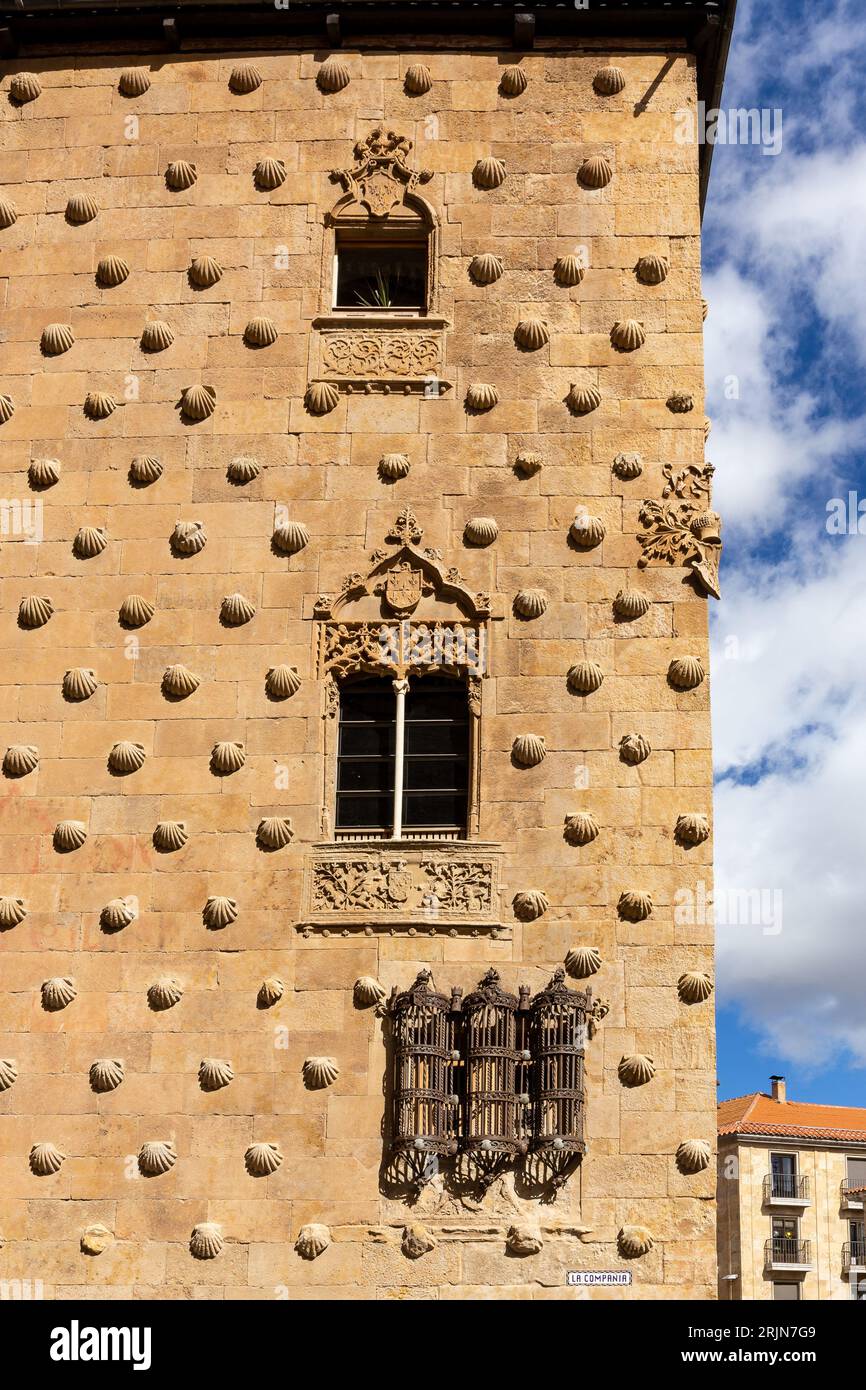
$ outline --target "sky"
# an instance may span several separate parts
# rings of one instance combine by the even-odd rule
[[[866,138],[860,113],[866,40],[866,2],[852,0],[740,0],[722,105],[767,110],[766,145],[716,145],[704,224],[704,294],[711,307],[705,330],[708,412],[714,422],[706,456],[715,465],[714,504],[724,520],[723,601],[713,611],[712,703],[716,769],[715,844],[720,1098],[767,1088],[771,1073],[787,1075],[789,1097],[866,1107],[866,396]]]

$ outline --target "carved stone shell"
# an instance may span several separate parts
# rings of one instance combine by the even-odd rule
[[[310,535],[308,528],[303,523],[296,521],[291,521],[274,529],[272,540],[275,547],[280,551],[287,554],[296,554],[309,543]]]
[[[651,606],[651,600],[643,591],[629,589],[619,590],[613,601],[613,611],[619,618],[629,621],[638,619],[646,614]]]
[[[266,676],[266,691],[270,698],[282,700],[289,698],[296,693],[300,687],[301,681],[296,668],[283,664],[269,669]]]
[[[699,658],[691,656],[675,658],[670,664],[668,674],[669,681],[675,688],[686,690],[695,688],[701,684],[705,677],[705,673],[703,665]]]
[[[569,975],[577,979],[585,979],[597,973],[602,966],[602,957],[600,951],[595,947],[581,946],[570,949],[565,958],[565,965]]]
[[[247,1169],[252,1176],[268,1176],[277,1170],[283,1161],[283,1156],[278,1144],[269,1142],[257,1142],[248,1147],[245,1153],[245,1162]]]
[[[115,1238],[113,1233],[104,1223],[94,1223],[85,1228],[80,1237],[80,1248],[83,1253],[90,1255],[99,1255],[112,1246]]]
[[[529,477],[540,471],[543,466],[543,456],[539,453],[532,451],[520,451],[515,460],[514,467],[520,476]]]
[[[124,282],[130,274],[130,268],[127,262],[121,257],[110,255],[99,260],[97,267],[96,277],[98,282],[101,286],[110,288],[115,287]]]
[[[511,1254],[523,1257],[531,1256],[539,1253],[543,1247],[543,1240],[539,1228],[528,1223],[521,1222],[513,1225],[509,1228],[506,1239],[506,1247]]]
[[[151,86],[151,78],[146,68],[127,68],[121,73],[118,84],[119,91],[123,96],[131,97],[143,95]]]
[[[246,758],[244,743],[229,741],[221,741],[213,746],[211,758],[212,765],[215,771],[224,775],[231,775],[244,766]]]
[[[648,740],[641,734],[627,733],[620,739],[620,757],[622,761],[632,766],[637,765],[644,761],[649,757],[652,750]]]
[[[596,190],[605,187],[610,183],[613,176],[612,166],[607,158],[603,155],[593,155],[584,160],[578,171],[578,180],[584,188]]]
[[[712,428],[712,421],[709,417],[705,417],[703,428],[704,443],[708,441]]]
[[[154,605],[140,595],[132,594],[123,600],[119,610],[119,620],[124,626],[134,628],[146,625],[152,619],[155,609]]]
[[[175,664],[166,669],[162,678],[162,687],[165,694],[179,698],[187,697],[198,689],[200,684],[200,678],[181,664]]]
[[[433,80],[430,69],[424,64],[413,64],[406,71],[404,78],[404,88],[408,95],[424,95],[431,89]]]
[[[506,166],[503,160],[493,157],[487,157],[477,160],[473,170],[473,181],[477,187],[485,189],[495,189],[502,185],[506,177]]]
[[[0,896],[0,928],[5,929],[13,928],[22,922],[27,914],[23,899],[9,895]]]
[[[78,558],[92,558],[104,551],[107,545],[107,533],[104,527],[85,526],[79,529],[73,541],[73,550]]]
[[[547,326],[541,319],[534,317],[518,322],[514,335],[517,345],[528,351],[535,351],[548,344],[550,340],[550,335]]]
[[[193,259],[189,268],[189,276],[193,283],[202,288],[210,288],[219,281],[223,274],[223,268],[214,258],[208,255],[203,255]]]
[[[227,470],[227,475],[230,481],[237,484],[245,484],[255,479],[261,473],[261,467],[256,459],[248,456],[238,456],[229,463]]]
[[[646,338],[646,332],[641,322],[631,319],[617,321],[612,327],[610,336],[612,345],[617,349],[624,352],[634,351],[644,345]]]
[[[140,1171],[146,1176],[156,1176],[164,1174],[174,1166],[177,1156],[175,1144],[171,1141],[148,1141],[143,1144],[138,1155],[138,1163]]]
[[[491,545],[498,538],[499,530],[498,525],[494,518],[479,516],[471,518],[465,523],[464,536],[467,541],[475,546],[484,547]]]
[[[162,1011],[175,1006],[183,996],[183,988],[180,982],[174,977],[161,977],[148,987],[147,995],[150,1006],[155,1010]]]
[[[334,410],[339,402],[340,394],[338,388],[330,382],[316,381],[309,383],[305,395],[305,406],[311,414],[322,415]]]
[[[637,1053],[622,1058],[617,1069],[620,1082],[626,1087],[635,1087],[647,1084],[652,1080],[656,1072],[655,1064],[652,1058]]]
[[[244,339],[247,344],[254,347],[264,347],[269,346],[276,342],[279,335],[277,328],[273,320],[267,317],[257,317],[248,322],[244,331]]]
[[[649,285],[658,285],[666,279],[670,268],[668,260],[660,255],[650,254],[641,257],[637,262],[635,268],[636,275],[640,282]]]
[[[303,1062],[303,1078],[305,1086],[310,1090],[323,1089],[334,1083],[338,1078],[340,1071],[339,1065],[335,1058],[327,1056],[310,1056]]]
[[[3,761],[3,772],[10,777],[23,777],[35,770],[38,765],[39,757],[38,748],[33,745],[10,745],[6,750]]]
[[[585,275],[585,264],[579,256],[572,254],[568,254],[556,259],[554,266],[554,277],[558,285],[565,288],[573,287],[581,283]]]
[[[469,264],[469,273],[472,280],[476,285],[483,286],[496,282],[502,275],[504,271],[504,264],[500,257],[492,253],[480,253],[472,258]]]
[[[185,821],[165,821],[157,824],[153,833],[153,841],[156,848],[162,853],[174,852],[184,847],[188,840]]]
[[[704,1170],[710,1165],[712,1150],[710,1143],[702,1139],[691,1139],[683,1142],[678,1146],[676,1153],[677,1164],[683,1173],[693,1174]]]
[[[277,977],[269,977],[260,984],[258,995],[258,1002],[261,1007],[271,1007],[282,998],[285,988],[283,981]]]
[[[711,978],[706,972],[698,971],[684,973],[678,980],[678,992],[681,1000],[686,1003],[693,1004],[705,1002],[712,994],[714,986]]]
[[[47,1011],[57,1012],[68,1006],[77,996],[78,991],[74,981],[71,977],[56,977],[44,980],[41,987],[42,1005]]]
[[[58,460],[44,458],[31,461],[28,470],[28,476],[31,486],[36,489],[46,489],[56,484],[60,476],[61,466]]]
[[[233,69],[229,79],[229,88],[233,93],[241,95],[250,94],[261,86],[263,79],[260,71],[253,63],[240,63]]]
[[[13,76],[10,83],[10,94],[14,101],[24,104],[36,99],[41,95],[42,87],[36,74],[28,72],[20,72]]]
[[[142,485],[149,485],[155,482],[163,475],[163,465],[159,458],[144,455],[133,458],[129,470],[129,476],[132,482]]]
[[[182,159],[169,163],[166,169],[165,180],[168,187],[175,191],[185,190],[194,185],[197,179],[197,170],[196,165],[188,161]]]
[[[582,695],[587,695],[593,693],[599,689],[604,679],[604,674],[598,663],[591,661],[581,661],[570,668],[567,677],[568,686],[573,691]]]
[[[694,408],[694,397],[689,393],[679,392],[671,394],[666,403],[668,409],[673,413],[682,414],[691,412]]]
[[[634,922],[644,920],[651,915],[653,905],[651,895],[638,890],[626,890],[620,896],[618,903],[618,911],[621,918]]]
[[[110,751],[108,759],[109,767],[116,773],[126,775],[136,772],[143,766],[146,755],[143,745],[128,740],[124,740],[115,744]]]
[[[546,755],[545,737],[532,733],[519,735],[513,740],[512,749],[512,756],[515,762],[524,767],[531,767],[540,764]]]
[[[252,620],[256,612],[254,605],[240,593],[234,593],[223,598],[220,610],[221,621],[228,626],[241,626]]]
[[[513,905],[515,913],[520,920],[529,921],[535,920],[543,915],[549,907],[549,901],[547,897],[542,891],[535,889],[530,889],[519,892],[514,896]]]
[[[602,399],[601,393],[595,385],[581,386],[572,384],[566,399],[569,408],[574,414],[581,415],[590,413],[599,407]]]
[[[627,1258],[634,1258],[642,1256],[647,1253],[653,1248],[654,1238],[647,1228],[635,1225],[627,1225],[622,1227],[618,1234],[618,1245],[621,1255]]]
[[[41,336],[41,347],[44,354],[51,355],[59,355],[69,350],[73,345],[75,340],[71,325],[62,323],[54,323],[46,326],[43,330]]]
[[[547,609],[549,600],[546,591],[538,588],[520,589],[514,598],[514,607],[518,614],[527,619],[533,619],[543,615]]]
[[[91,1087],[95,1092],[102,1093],[113,1091],[124,1081],[124,1062],[119,1059],[102,1058],[96,1060],[91,1064],[89,1074]]]
[[[207,1058],[200,1061],[199,1072],[199,1083],[202,1090],[210,1092],[221,1089],[230,1084],[234,1078],[234,1071],[231,1063],[228,1059]]]
[[[209,418],[214,412],[216,404],[216,391],[213,386],[197,384],[184,388],[181,394],[181,409],[184,416],[192,421],[199,421]]]
[[[195,1226],[191,1234],[189,1245],[191,1254],[198,1259],[214,1259],[222,1252],[225,1243],[221,1228],[217,1223],[205,1222]]]
[[[410,460],[405,454],[395,453],[390,453],[382,456],[379,461],[379,472],[382,477],[391,480],[396,480],[406,477],[410,470]]]
[[[322,63],[317,72],[316,81],[320,90],[325,93],[336,93],[346,88],[350,81],[350,73],[346,64],[336,57],[331,56]]]
[[[709,312],[709,304],[707,300],[702,297],[701,301],[702,311],[702,320],[706,322]]]
[[[29,1161],[32,1172],[38,1176],[45,1176],[52,1175],[58,1172],[66,1156],[51,1142],[42,1142],[35,1145],[30,1149]]]
[[[611,469],[617,477],[624,481],[631,481],[640,476],[643,470],[642,456],[638,453],[621,453],[616,455]]]
[[[10,1088],[16,1080],[18,1075],[17,1066],[14,1059],[4,1058],[0,1060],[0,1093]]]
[[[256,835],[258,844],[267,849],[276,851],[283,848],[289,844],[293,837],[292,823],[288,818],[270,817],[261,820],[258,825]]]
[[[167,349],[174,342],[174,334],[172,328],[166,321],[156,320],[145,323],[140,339],[141,347],[146,351],[155,352]]]
[[[0,198],[0,229],[6,229],[16,223],[18,215],[17,210],[14,204],[6,198]]]
[[[110,393],[96,391],[86,393],[83,409],[86,417],[92,420],[99,420],[107,418],[118,408],[118,403]]]
[[[626,83],[625,73],[617,66],[610,65],[601,68],[595,75],[593,82],[593,87],[598,94],[608,96],[615,95],[624,90]]]
[[[402,1254],[410,1259],[418,1259],[435,1248],[436,1242],[433,1236],[423,1225],[417,1223],[407,1224],[403,1231],[401,1243]]]
[[[522,94],[528,86],[528,77],[524,69],[518,65],[509,65],[504,70],[501,76],[499,85],[501,93],[506,96],[513,97]]]
[[[584,511],[579,511],[570,527],[570,536],[575,543],[585,549],[591,549],[602,543],[606,534],[606,528],[601,518],[589,514]]]
[[[683,844],[694,846],[701,844],[709,838],[710,832],[709,821],[707,815],[699,813],[685,813],[678,816],[675,829],[676,838]]]
[[[583,846],[590,843],[596,839],[600,832],[600,826],[595,816],[589,812],[577,812],[566,817],[564,835],[569,844]]]
[[[313,1260],[323,1253],[331,1243],[330,1229],[325,1225],[320,1223],[309,1223],[300,1229],[294,1247],[299,1256],[307,1260]]]
[[[173,548],[183,554],[194,554],[200,552],[204,547],[207,539],[204,524],[200,521],[178,521],[175,526],[171,538]]]
[[[53,839],[55,849],[61,852],[70,852],[78,849],[86,842],[87,832],[84,822],[76,820],[64,820],[57,823],[54,830]]]
[[[485,383],[472,383],[466,393],[466,406],[471,410],[481,412],[487,411],[495,407],[499,400],[499,394],[495,386]]]
[[[15,409],[14,403],[11,397],[7,395],[0,394],[0,424],[5,423],[13,416]]]
[[[233,923],[238,915],[238,905],[235,899],[224,896],[212,896],[207,899],[203,912],[203,920],[210,929],[221,929]]]
[[[132,923],[137,916],[136,902],[134,898],[128,897],[114,899],[104,906],[100,915],[101,924],[105,930],[111,932],[121,930]]]
[[[94,220],[98,213],[98,205],[94,197],[89,193],[73,194],[68,200],[65,211],[66,220],[75,225],[82,225]]]
[[[380,1004],[385,999],[386,991],[383,985],[373,976],[362,976],[355,981],[353,989],[354,1002],[359,1007],[368,1007]]]

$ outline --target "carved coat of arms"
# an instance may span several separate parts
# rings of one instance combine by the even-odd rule
[[[394,613],[400,615],[409,614],[417,607],[422,595],[423,573],[407,562],[396,566],[387,574],[384,586],[384,598],[389,609]]]
[[[424,183],[432,179],[432,172],[424,170],[412,170],[408,165],[408,157],[412,149],[412,140],[398,133],[377,128],[354,147],[355,165],[350,169],[332,171],[331,177],[342,184],[346,191],[365,206],[373,218],[385,218],[406,192],[412,192],[419,183]]]

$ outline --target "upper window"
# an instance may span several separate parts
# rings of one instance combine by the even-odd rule
[[[341,229],[336,232],[334,308],[343,311],[383,312],[394,311],[421,313],[427,309],[428,275],[428,237],[423,233],[386,238],[354,229]]]

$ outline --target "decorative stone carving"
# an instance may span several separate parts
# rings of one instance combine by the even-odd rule
[[[171,1141],[158,1140],[145,1142],[139,1152],[138,1159],[139,1170],[145,1176],[159,1176],[169,1171],[175,1164],[177,1158],[176,1145]]]
[[[306,547],[309,542],[310,536],[309,529],[303,523],[296,521],[290,521],[274,529],[272,540],[276,549],[283,553],[291,555],[297,553]]]
[[[99,260],[96,273],[97,282],[101,287],[110,288],[116,287],[127,279],[130,273],[130,268],[127,262],[121,257],[110,255]]]
[[[527,351],[535,351],[548,344],[550,340],[549,330],[544,322],[538,318],[530,318],[518,322],[514,335],[517,345]]]
[[[71,977],[55,977],[43,981],[41,988],[42,1004],[45,1010],[51,1012],[57,1012],[68,1006],[77,996],[78,991],[74,981]]]
[[[710,1143],[702,1139],[692,1139],[682,1142],[678,1147],[676,1153],[677,1165],[684,1174],[694,1174],[707,1169],[711,1161],[712,1151]]]
[[[75,340],[71,325],[62,323],[54,323],[46,326],[43,330],[41,336],[41,349],[45,355],[61,355],[70,349],[73,345]]]
[[[18,1073],[16,1061],[8,1058],[4,1058],[0,1060],[0,1093],[10,1088],[17,1079]]]
[[[320,1056],[312,1056],[304,1060],[303,1067],[303,1077],[306,1088],[310,1090],[324,1089],[333,1084],[338,1078],[340,1071],[339,1065],[334,1057]]]
[[[402,1234],[401,1247],[402,1253],[409,1259],[417,1259],[433,1250],[437,1243],[427,1228],[418,1223],[412,1223],[405,1227]]]
[[[225,896],[218,895],[209,897],[205,904],[202,915],[206,926],[213,930],[220,930],[231,924],[238,918],[238,905],[235,899]]]
[[[674,474],[673,464],[665,464],[662,471],[666,480],[661,501],[645,500],[639,513],[641,524],[648,529],[637,537],[643,553],[637,564],[643,569],[653,560],[674,564],[681,562],[688,567],[702,592],[719,599],[719,566],[721,554],[721,519],[709,507],[713,466],[689,464]]]
[[[246,760],[245,747],[243,743],[230,741],[223,741],[214,745],[211,756],[211,765],[213,770],[220,775],[231,775],[241,769],[244,765]]]
[[[676,838],[681,843],[688,846],[696,846],[704,842],[709,838],[710,832],[709,821],[707,815],[698,813],[686,813],[678,816],[675,829]]]
[[[105,1093],[113,1091],[123,1082],[125,1073],[124,1062],[120,1059],[103,1058],[95,1060],[91,1065],[89,1072],[90,1084],[93,1091],[99,1093]]]
[[[207,539],[204,524],[200,521],[178,521],[175,526],[171,538],[172,549],[181,554],[196,554],[204,548]]]
[[[544,614],[548,607],[549,600],[546,592],[541,588],[520,589],[514,598],[514,609],[522,617],[529,619],[534,619]]]
[[[390,453],[382,456],[379,461],[379,472],[381,477],[386,480],[395,481],[407,476],[410,470],[410,462],[406,454]]]
[[[83,1253],[94,1256],[99,1255],[114,1244],[114,1233],[102,1223],[94,1223],[85,1228],[80,1237],[80,1248]]]
[[[36,74],[28,72],[21,72],[16,74],[11,78],[9,90],[10,95],[15,102],[23,105],[36,99],[41,95],[42,87]]]
[[[188,161],[182,159],[169,163],[166,169],[165,181],[170,190],[177,191],[183,191],[194,185],[197,179],[197,170],[196,165]]]
[[[679,414],[690,413],[694,408],[694,397],[689,393],[673,393],[668,399],[666,403],[667,407],[672,413]]]
[[[499,88],[503,96],[514,97],[521,95],[526,89],[528,85],[528,77],[526,71],[518,65],[509,65],[503,71],[500,79]]]
[[[14,204],[9,200],[5,198],[0,198],[0,229],[6,229],[16,223],[18,217],[18,213]]]
[[[710,417],[705,417],[703,428],[704,443],[706,444],[712,430],[712,422]]]
[[[141,455],[135,457],[131,462],[129,470],[130,481],[141,486],[148,486],[157,481],[163,475],[163,466],[161,460],[153,456]]]
[[[121,930],[132,923],[137,915],[136,899],[132,897],[112,899],[101,911],[100,920],[103,929],[108,932],[113,932]]]
[[[323,93],[332,94],[343,90],[350,83],[350,73],[346,64],[335,56],[331,56],[322,63],[317,72],[316,79],[317,85]]]
[[[570,949],[565,958],[565,966],[570,976],[577,979],[585,979],[595,974],[600,970],[602,963],[601,953],[596,947],[581,946]]]
[[[277,1170],[283,1161],[283,1155],[277,1143],[263,1142],[257,1142],[248,1147],[245,1153],[245,1162],[248,1172],[253,1176],[261,1177],[270,1175]]]
[[[670,269],[669,261],[664,257],[652,253],[641,257],[636,263],[635,270],[636,275],[640,282],[647,285],[658,285],[666,279]]]
[[[687,690],[693,689],[702,683],[705,677],[705,673],[703,665],[699,658],[691,656],[676,658],[669,664],[668,677],[671,684],[678,689]]]
[[[528,1222],[520,1222],[511,1226],[508,1231],[506,1239],[506,1248],[512,1255],[527,1257],[540,1253],[544,1243],[539,1228]]]
[[[0,896],[0,928],[7,930],[19,925],[23,921],[27,914],[23,899],[9,895]]]
[[[586,267],[583,261],[577,254],[567,254],[556,259],[554,266],[554,277],[556,282],[560,287],[567,288],[575,287],[581,283],[586,273]]]
[[[631,481],[640,476],[643,470],[642,456],[638,453],[619,453],[615,458],[611,469],[617,477],[624,481]]]
[[[578,181],[585,189],[597,190],[606,186],[611,182],[613,175],[613,169],[608,159],[603,155],[590,156],[583,161],[578,171]]]
[[[606,534],[606,528],[601,518],[591,515],[583,510],[579,510],[576,515],[571,525],[569,534],[575,544],[584,549],[592,549],[602,543]]]
[[[118,403],[112,395],[106,392],[96,391],[87,393],[85,397],[83,408],[85,416],[94,421],[101,420],[109,417],[118,407]]]
[[[174,333],[171,327],[165,320],[155,320],[145,323],[140,340],[142,349],[149,352],[156,352],[164,350],[171,346],[174,340]]]
[[[260,71],[252,62],[245,62],[238,65],[232,70],[229,80],[229,87],[232,92],[239,95],[247,95],[258,89],[262,84],[263,79]]]
[[[84,823],[77,820],[64,820],[57,823],[53,836],[54,847],[59,852],[72,852],[82,847],[87,837],[87,831]]]
[[[505,180],[507,172],[505,162],[495,157],[487,157],[478,160],[473,169],[473,181],[477,188],[491,190],[500,187]]]
[[[104,551],[108,543],[106,529],[102,527],[86,526],[79,529],[73,541],[73,551],[78,558],[84,559],[93,558]]]
[[[220,610],[220,619],[224,625],[233,627],[244,625],[252,620],[256,612],[254,605],[239,592],[223,597]]]
[[[541,763],[546,755],[545,740],[543,736],[531,733],[519,735],[513,740],[512,749],[512,756],[514,761],[522,767],[532,767]]]
[[[216,404],[216,389],[209,385],[196,384],[183,389],[181,395],[181,411],[186,418],[192,421],[199,422],[210,417],[214,412]]]
[[[415,96],[423,95],[431,90],[433,80],[431,72],[427,65],[418,63],[410,65],[407,69],[404,78],[404,89],[407,94]]]
[[[384,987],[376,978],[369,976],[363,976],[356,980],[353,989],[353,995],[356,1006],[363,1008],[377,1006],[383,1002],[386,996],[386,991]]]
[[[240,485],[246,484],[260,475],[261,471],[261,466],[255,458],[247,456],[239,456],[231,460],[227,468],[227,478],[233,483]]]
[[[283,848],[289,844],[293,837],[292,823],[288,818],[272,817],[263,819],[258,824],[256,835],[258,844],[265,849],[276,851]]]
[[[618,1246],[621,1255],[626,1258],[633,1258],[640,1257],[647,1253],[653,1248],[654,1238],[648,1229],[635,1225],[627,1225],[622,1227],[618,1234]]]
[[[287,176],[287,169],[284,161],[271,157],[265,157],[257,163],[254,170],[254,180],[257,190],[265,192],[273,191],[284,183]]]
[[[234,1071],[231,1063],[228,1059],[207,1058],[200,1061],[199,1072],[199,1083],[202,1090],[208,1092],[219,1090],[230,1084],[234,1078]]]
[[[74,225],[82,225],[94,220],[98,213],[98,205],[94,197],[89,192],[70,196],[66,206],[65,213],[66,220]],[[121,279],[127,278],[124,274]]]
[[[165,694],[180,699],[185,698],[194,693],[200,686],[200,678],[181,664],[175,664],[166,669],[162,678],[162,689]]]
[[[584,415],[592,412],[600,406],[602,398],[601,393],[595,385],[579,386],[573,382],[566,398],[566,402],[573,415]]]
[[[189,838],[186,829],[186,824],[182,821],[165,821],[157,824],[153,833],[153,842],[157,850],[163,853],[176,852],[185,846]]]
[[[426,184],[432,177],[432,171],[410,169],[408,162],[414,143],[406,136],[377,127],[362,141],[355,144],[353,152],[355,163],[351,168],[331,171],[331,178],[342,185],[346,193],[367,209],[373,218],[383,218],[408,194],[412,194],[420,184]]]
[[[593,82],[594,90],[600,95],[609,96],[618,94],[624,90],[626,83],[625,72],[618,66],[609,65],[601,68],[595,75]]]
[[[365,330],[345,328],[339,331],[328,330],[321,335],[321,361],[325,372],[339,379],[347,393],[354,391],[356,383],[372,388],[373,381],[385,382],[381,389],[387,394],[402,383],[404,391],[412,388],[413,380],[420,386],[437,375],[441,366],[442,350],[441,335],[417,330],[399,332],[393,328],[378,332],[371,328]],[[317,386],[327,386],[339,396],[339,391],[333,382],[318,382]],[[315,414],[327,413],[313,403],[308,406]]]
[[[203,255],[193,259],[189,268],[189,277],[194,284],[201,288],[210,288],[222,278],[223,268],[214,258],[208,255]]]
[[[515,471],[522,477],[530,477],[539,472],[543,466],[543,455],[534,451],[521,451],[515,459],[514,466]]]
[[[31,745],[10,745],[6,750],[3,761],[3,771],[6,776],[16,778],[25,776],[34,771],[38,765],[39,759],[38,747]]]
[[[323,1253],[329,1246],[331,1242],[330,1230],[326,1225],[319,1223],[310,1223],[305,1225],[300,1229],[295,1244],[295,1249],[299,1256],[307,1260],[313,1260]]]
[[[485,412],[491,410],[498,404],[499,394],[495,386],[485,383],[474,383],[469,386],[466,395],[466,405],[469,410],[479,412]]]
[[[494,543],[498,537],[499,531],[498,525],[494,518],[490,517],[479,516],[468,519],[464,528],[464,537],[470,544],[481,547],[486,547]]]
[[[634,589],[623,589],[618,591],[613,601],[613,611],[618,618],[627,621],[634,621],[645,615],[651,607],[651,601],[648,595],[642,591]]]
[[[216,1258],[222,1252],[225,1242],[220,1225],[212,1222],[205,1222],[195,1226],[192,1231],[189,1244],[190,1252],[195,1258],[203,1260]]]
[[[147,991],[149,1004],[156,1011],[162,1011],[175,1006],[183,996],[183,986],[175,977],[162,977],[149,986]]]
[[[273,320],[267,317],[257,317],[248,322],[244,331],[244,339],[248,346],[261,348],[272,345],[279,337],[278,331]]]
[[[655,1077],[656,1069],[653,1059],[644,1055],[635,1054],[628,1056],[623,1056],[618,1067],[618,1076],[622,1085],[631,1088],[647,1084]]]
[[[628,733],[621,738],[619,746],[621,760],[630,765],[638,765],[649,757],[652,750],[648,740],[641,734]]]
[[[144,94],[151,87],[151,78],[146,68],[129,68],[122,71],[118,83],[118,88],[121,94],[128,97],[136,97]]]
[[[549,902],[547,897],[542,891],[535,889],[530,889],[519,892],[514,896],[513,905],[516,916],[523,921],[529,921],[536,920],[548,910]]]
[[[588,695],[597,691],[603,682],[604,674],[598,663],[591,661],[581,661],[569,669],[567,676],[568,688],[579,695]]]
[[[338,926],[384,922],[406,931],[418,924],[427,928],[497,924],[499,857],[488,844],[474,842],[469,848],[457,842],[438,842],[434,852],[422,842],[403,842],[396,846],[380,846],[373,850],[349,843],[316,847],[309,866],[307,908],[311,922]]]
[[[678,980],[678,991],[681,1001],[688,1004],[695,1004],[705,1002],[711,995],[714,987],[711,977],[705,972],[699,971],[685,972]]]
[[[285,700],[295,694],[300,687],[301,682],[297,669],[288,665],[281,665],[271,668],[267,672],[265,684],[267,693],[270,698],[276,700]]]
[[[44,458],[33,460],[28,467],[28,477],[30,484],[34,489],[43,490],[55,485],[59,481],[61,466],[58,460]]]
[[[11,397],[4,394],[0,394],[0,424],[6,423],[13,416],[15,409],[14,403]]]
[[[113,772],[122,775],[126,775],[136,772],[143,766],[146,756],[143,745],[125,739],[113,745],[108,758],[109,766]]]
[[[496,282],[502,275],[504,271],[504,263],[500,257],[492,253],[480,253],[472,258],[469,264],[469,276],[476,285],[485,286]]]
[[[706,299],[702,297],[701,301],[702,311],[702,320],[706,322],[709,312],[709,305]]]
[[[155,610],[155,606],[139,594],[132,594],[123,600],[119,610],[119,620],[124,627],[135,628],[146,625],[153,617]]]
[[[305,403],[309,412],[316,415],[323,415],[335,409],[339,402],[340,393],[336,386],[326,381],[316,381],[309,384],[305,396]],[[336,344],[329,342],[325,351],[330,354],[329,364],[338,366],[350,351],[350,345],[346,339],[345,353],[341,349],[339,338]]]
[[[273,976],[264,980],[260,986],[257,998],[260,1007],[266,1008],[271,1007],[283,997],[285,987],[283,981],[277,977]]]
[[[30,1151],[29,1158],[30,1167],[35,1176],[48,1176],[57,1173],[65,1160],[66,1156],[51,1142],[41,1142],[33,1146]]]
[[[643,346],[646,340],[646,333],[642,323],[636,320],[628,319],[629,320],[618,321],[613,325],[610,335],[612,346],[621,352],[631,352]]]
[[[653,905],[651,895],[638,890],[625,890],[620,896],[618,903],[618,911],[621,918],[633,922],[643,921],[651,915]]]
[[[568,843],[577,846],[584,846],[595,840],[600,832],[600,826],[595,816],[589,812],[579,812],[566,816],[564,835]]]

